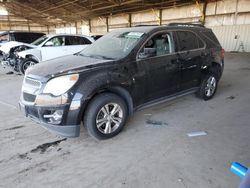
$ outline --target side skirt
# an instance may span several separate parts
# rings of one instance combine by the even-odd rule
[[[150,107],[160,104],[176,99],[187,95],[192,94],[198,91],[199,87],[194,87],[196,88],[193,88],[179,92],[175,93],[175,94],[164,97],[162,97],[158,99],[150,101],[141,105],[140,105],[133,110],[135,111],[139,111],[144,109]]]

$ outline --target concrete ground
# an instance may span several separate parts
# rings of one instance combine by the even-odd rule
[[[188,188],[236,188],[241,180],[229,171],[230,165],[234,160],[250,166],[250,104],[250,53],[239,53],[231,54],[227,53],[225,61],[225,71],[214,99],[205,102],[191,95],[138,112],[130,119],[122,132],[114,138],[106,141],[97,141],[88,136],[83,127],[79,138],[65,140],[48,132],[22,115],[17,108],[23,76],[17,75],[6,75],[3,69],[0,73],[0,164],[0,187],[6,188],[27,187],[37,188],[42,187],[98,187],[117,188],[121,187]],[[207,136],[189,137],[185,134],[194,131],[207,131]],[[147,119],[164,122],[166,124],[158,125],[146,124]]]

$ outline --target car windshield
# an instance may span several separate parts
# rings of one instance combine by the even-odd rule
[[[39,38],[38,39],[31,43],[32,44],[37,46],[44,42],[44,41],[48,39],[48,37],[47,36],[43,36]]]
[[[127,32],[115,31],[117,32],[113,32],[109,33],[102,37],[91,45],[87,47],[82,51],[78,54],[84,56],[100,58],[107,59],[120,59],[128,55],[132,50],[145,33],[132,31]]]

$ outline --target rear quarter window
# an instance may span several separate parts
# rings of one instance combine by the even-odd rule
[[[207,48],[215,48],[220,47],[220,44],[218,40],[212,31],[201,31],[201,35],[207,46]]]

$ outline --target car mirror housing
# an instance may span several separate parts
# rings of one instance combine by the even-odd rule
[[[156,56],[156,48],[144,48],[143,52],[140,52],[139,55],[140,60],[141,59],[145,58],[152,57]]]
[[[53,42],[51,41],[49,41],[45,43],[45,46],[53,46]]]

